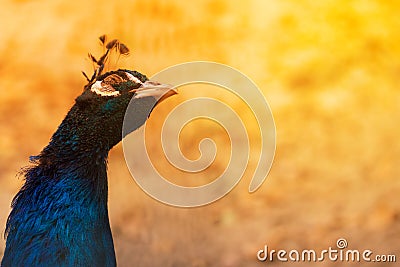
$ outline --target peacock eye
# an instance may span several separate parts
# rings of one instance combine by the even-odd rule
[[[120,95],[121,88],[126,87],[122,85],[128,85],[129,83],[130,86],[134,85],[138,85],[132,87],[137,87],[141,85],[142,83],[141,81],[131,74],[126,72],[122,72],[121,75],[119,74],[114,73],[107,76],[102,80],[99,80],[94,83],[91,87],[91,91],[101,96],[111,96],[115,97]]]
[[[91,90],[91,91],[101,96],[116,96],[120,95],[120,92],[114,89],[111,85],[105,84],[104,85],[103,81],[97,81],[92,85]]]
[[[112,85],[112,84],[105,82],[105,81],[108,77],[101,81],[96,81],[91,87],[91,91],[101,96],[115,96],[113,97],[120,95],[120,92],[116,90],[115,89]]]

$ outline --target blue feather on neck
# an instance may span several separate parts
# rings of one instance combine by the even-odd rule
[[[7,238],[6,250],[2,262],[2,266],[115,266],[116,262],[112,237],[109,223],[107,203],[108,190],[106,161],[109,148],[103,148],[100,143],[96,148],[88,149],[77,141],[78,137],[69,131],[67,136],[62,136],[66,129],[65,120],[41,154],[34,159],[34,165],[25,171],[25,184],[13,200],[11,213],[7,222],[6,234]]]
[[[77,99],[48,144],[39,155],[31,158],[32,165],[24,170],[25,184],[13,199],[11,212],[8,218],[5,232],[6,246],[3,259],[0,265],[4,267],[25,266],[80,266],[111,267],[116,266],[116,261],[108,214],[108,205],[107,157],[111,148],[122,140],[122,127],[127,106],[131,103],[129,111],[134,115],[128,126],[128,132],[132,132],[144,124],[157,100],[153,97],[133,98],[135,91],[142,84],[135,84],[130,81],[123,80],[127,72],[143,82],[147,81],[147,77],[135,71],[119,70],[100,75],[98,79],[105,80],[109,75],[118,74],[123,82],[113,85],[120,90],[117,97],[99,95],[90,90],[92,82],[86,85],[84,91]]]

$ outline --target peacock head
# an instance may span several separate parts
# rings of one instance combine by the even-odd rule
[[[149,80],[146,76],[136,71],[118,69],[120,70],[112,71],[100,75],[86,85],[84,91],[76,100],[76,111],[82,122],[86,127],[85,131],[87,135],[92,135],[96,142],[106,143],[108,148],[110,148],[122,140],[122,125],[126,122],[125,129],[127,134],[135,130],[144,124],[155,106],[167,98],[177,93],[171,85],[163,84]],[[124,121],[125,114],[129,114],[129,119]]]

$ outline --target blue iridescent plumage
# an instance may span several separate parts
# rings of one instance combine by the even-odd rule
[[[108,198],[107,159],[109,150],[122,139],[122,126],[126,109],[132,98],[135,121],[130,125],[132,132],[144,123],[157,100],[152,96],[135,99],[137,88],[143,88],[147,78],[138,72],[119,70],[101,75],[87,85],[47,145],[38,156],[31,157],[32,166],[24,170],[25,183],[12,201],[12,209],[7,222],[5,234],[6,239],[6,249],[1,263],[3,267],[16,266],[116,266],[116,261],[112,236],[109,223],[107,202]],[[118,78],[118,82],[104,83],[104,88],[117,90],[118,94],[112,96],[99,94],[89,89],[97,79],[106,81],[111,74]],[[132,75],[137,79],[137,83],[130,81]]]

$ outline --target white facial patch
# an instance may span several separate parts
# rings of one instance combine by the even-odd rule
[[[140,80],[128,72],[125,72],[125,73],[129,79],[129,80],[134,82],[138,84],[143,84]]]
[[[115,88],[111,85],[122,83],[127,81],[126,78],[123,78],[117,74],[111,74],[101,81],[96,81],[91,87],[91,91],[101,96],[119,96],[120,92],[119,91],[114,89]],[[128,72],[125,72],[127,78],[131,81],[137,84],[143,85],[143,83],[137,78],[133,75]]]
[[[112,86],[107,84],[103,83],[103,81],[96,81],[91,87],[91,91],[99,95],[104,96],[116,96],[120,95],[120,92],[115,90]]]

